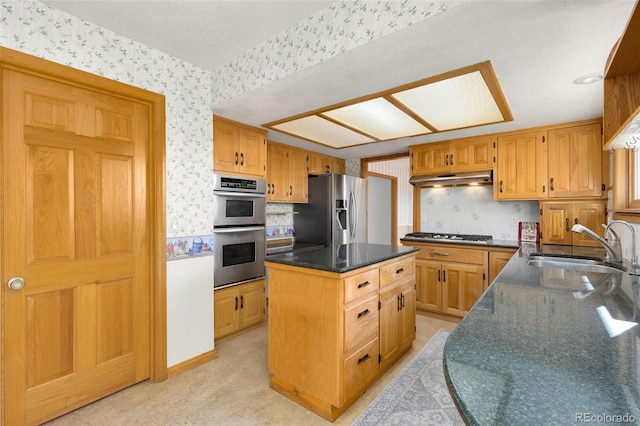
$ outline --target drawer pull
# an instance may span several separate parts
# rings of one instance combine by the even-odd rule
[[[360,364],[364,362],[365,362],[371,358],[369,354],[368,353],[362,357],[358,359],[357,363]]]
[[[448,256],[448,253],[446,252],[432,252],[432,255],[437,256]]]
[[[404,268],[398,268],[400,269],[396,270],[396,274],[402,274],[400,273],[404,272]]]
[[[367,286],[371,284],[369,281],[364,281],[366,282],[363,282],[357,285],[357,288],[362,288]]]
[[[365,309],[365,310],[359,313],[358,313],[357,317],[358,319],[363,317],[364,316],[369,314],[370,312],[370,310],[369,309]]]

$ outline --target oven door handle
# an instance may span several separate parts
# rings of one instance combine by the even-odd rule
[[[252,226],[248,227],[239,227],[223,228],[215,229],[213,230],[214,234],[217,233],[232,233],[245,232],[262,231],[266,230],[264,226]]]
[[[214,191],[214,195],[218,195],[235,197],[256,198],[264,198],[266,197],[264,193],[248,193],[238,192],[218,191]]]

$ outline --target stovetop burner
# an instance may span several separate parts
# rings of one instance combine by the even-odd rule
[[[488,243],[493,240],[492,236],[485,235],[463,234],[437,233],[417,232],[413,233],[406,234],[405,238],[415,239],[432,240],[437,240],[460,241],[467,242],[484,243]]]

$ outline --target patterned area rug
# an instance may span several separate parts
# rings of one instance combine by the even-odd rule
[[[449,334],[449,330],[441,329],[433,336],[414,358],[405,367],[383,390],[354,422],[353,426],[392,425],[465,425],[461,418],[450,396],[444,377],[442,357],[445,342]]]

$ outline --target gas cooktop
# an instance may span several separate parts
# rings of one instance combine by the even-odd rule
[[[447,241],[466,242],[480,244],[486,244],[492,242],[492,236],[484,235],[462,234],[438,233],[418,232],[406,234],[404,238],[414,240],[428,240]]]

